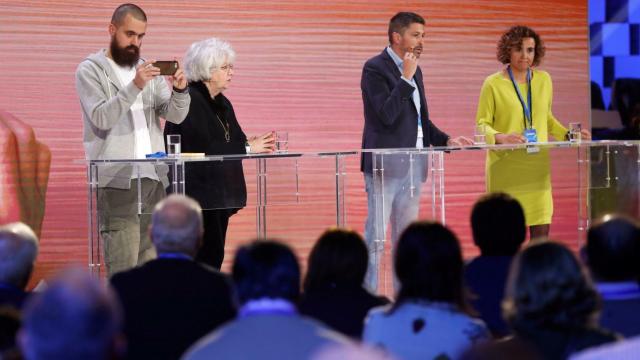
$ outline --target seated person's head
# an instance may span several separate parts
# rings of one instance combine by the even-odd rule
[[[34,232],[27,225],[17,222],[1,226],[0,229],[0,284],[8,284],[23,289],[26,287],[32,272],[38,252],[38,240]]]
[[[96,278],[85,272],[78,270],[72,270],[64,273],[56,279],[41,293],[33,295],[25,307],[23,318],[23,326],[19,336],[19,342],[24,356],[27,360],[52,359],[108,359],[120,354],[122,345],[120,335],[122,319],[121,310],[113,292]]]
[[[588,230],[586,249],[587,262],[593,276],[597,281],[610,282],[637,280],[640,274],[640,229],[634,220],[621,216],[613,216],[607,215],[593,225]]]
[[[172,194],[157,204],[152,215],[152,222],[150,232],[151,239],[158,253],[179,253],[188,255],[194,257],[201,245],[203,232],[202,211],[198,203],[194,200],[188,197],[181,195]]]
[[[304,284],[305,291],[307,291],[325,286],[339,284],[350,286],[360,286],[364,279],[368,263],[368,250],[361,236],[355,231],[343,229],[330,229],[323,233],[314,246],[309,256],[307,273]]]
[[[256,241],[237,250],[232,269],[232,277],[236,286],[239,299],[241,304],[254,300],[266,298],[287,300],[293,302],[298,299],[300,291],[300,267],[294,254],[288,246],[274,241]]]
[[[503,313],[505,318],[511,325],[516,332],[523,329],[539,328],[556,329],[583,329],[595,324],[597,311],[599,310],[599,298],[588,277],[578,260],[570,250],[563,245],[552,242],[545,242],[528,247],[516,255],[511,267],[503,307]]]
[[[474,242],[480,249],[482,255],[489,256],[498,256],[496,255],[509,256],[514,255],[518,251],[526,236],[526,224],[523,210],[520,204],[517,200],[506,194],[502,193],[491,193],[480,198],[475,204],[472,210],[471,217],[471,222]]]
[[[401,286],[397,299],[398,303],[411,299],[444,302],[456,305],[462,310],[468,310],[463,289],[463,259],[458,239],[448,228],[437,222],[425,221],[417,221],[408,226],[402,234],[397,244],[394,261],[396,274]]]

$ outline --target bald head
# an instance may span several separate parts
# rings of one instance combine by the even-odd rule
[[[155,246],[158,253],[182,253],[194,257],[198,249],[203,232],[202,217],[201,208],[196,201],[188,197],[182,195],[172,194],[156,205],[153,214],[151,228],[151,238]]]
[[[9,284],[23,289],[27,284],[34,266],[38,251],[38,240],[32,229],[26,224],[20,222],[16,222],[0,226],[0,283]]]
[[[112,16],[111,23],[119,27],[124,21],[128,14],[129,15],[138,20],[145,22],[147,22],[147,18],[145,12],[138,6],[134,4],[129,3],[125,3],[117,7],[114,12]]]

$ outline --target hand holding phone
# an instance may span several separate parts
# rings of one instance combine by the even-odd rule
[[[156,67],[160,69],[160,75],[174,75],[178,69],[178,62],[174,60],[172,61],[156,61],[152,66]]]

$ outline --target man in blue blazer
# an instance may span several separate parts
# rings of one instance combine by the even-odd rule
[[[388,33],[390,45],[378,55],[368,60],[364,66],[361,83],[365,120],[362,145],[363,149],[398,148],[420,148],[432,146],[463,145],[472,144],[472,141],[464,137],[452,138],[434,125],[429,118],[421,70],[418,64],[423,46],[425,20],[418,14],[407,12],[400,12],[390,20]],[[386,224],[390,218],[392,231],[392,240],[394,245],[400,234],[409,223],[417,218],[420,194],[420,184],[426,180],[426,155],[407,156],[400,154],[379,157],[374,165],[371,153],[363,152],[360,169],[364,172],[366,189],[368,196],[368,215],[365,227],[365,238],[368,244],[370,253],[369,268],[366,281],[371,290],[377,289],[377,260],[383,249],[381,240],[386,232]],[[375,209],[374,180],[380,183],[380,177],[374,179],[373,174],[374,170],[384,169],[384,187],[379,183],[376,189],[382,189],[384,196],[383,207]]]

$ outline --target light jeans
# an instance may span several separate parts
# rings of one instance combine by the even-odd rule
[[[365,239],[369,252],[369,263],[364,285],[372,291],[377,291],[378,287],[379,270],[380,262],[384,255],[384,248],[387,229],[387,223],[391,223],[391,233],[392,249],[394,249],[400,235],[409,224],[418,218],[420,195],[422,184],[422,174],[426,165],[426,161],[415,161],[412,171],[402,177],[386,176],[382,179],[378,177],[375,181],[379,182],[375,187],[373,174],[364,173],[367,196],[368,213],[365,228]],[[382,196],[378,196],[378,200],[383,204],[382,209],[376,209],[376,187],[379,192],[382,188]],[[394,289],[398,286],[394,275]],[[384,190],[380,183],[384,180]]]

